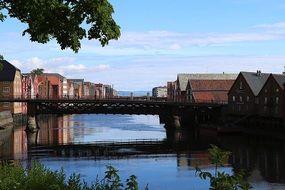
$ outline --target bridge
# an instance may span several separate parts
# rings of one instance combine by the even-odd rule
[[[54,98],[50,99],[36,98],[0,98],[0,102],[21,102],[27,104],[27,114],[30,119],[35,118],[36,115],[41,114],[130,114],[159,115],[162,122],[169,126],[179,127],[184,123],[212,120],[220,115],[222,110],[226,104],[223,102],[207,102],[199,101],[199,103],[187,102],[181,102],[169,101],[164,98],[136,97],[118,97],[114,98],[103,99],[81,98],[75,98],[71,99],[67,98]],[[34,121],[29,122],[34,124]]]

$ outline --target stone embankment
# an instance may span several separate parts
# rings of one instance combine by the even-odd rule
[[[0,112],[0,130],[3,129],[5,129],[5,127],[10,125],[13,124],[13,118],[11,112],[7,111],[2,111],[4,112]]]

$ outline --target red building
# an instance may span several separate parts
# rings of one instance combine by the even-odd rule
[[[192,102],[210,102],[223,103],[227,103],[228,99],[228,93],[230,89],[234,82],[234,80],[191,80],[191,78],[188,82],[186,89],[187,93],[187,101]]]
[[[39,95],[39,96],[43,97],[54,98],[58,98],[63,96],[63,83],[64,77],[59,74],[55,73],[45,73],[38,76]]]

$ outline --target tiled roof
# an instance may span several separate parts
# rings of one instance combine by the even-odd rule
[[[237,78],[237,74],[228,74],[222,73],[224,74],[179,74],[177,75],[177,79],[179,82],[180,87],[181,91],[185,91],[187,86],[188,81],[189,79],[194,80],[235,80]]]
[[[233,84],[235,80],[189,80],[190,85],[193,92],[196,91],[226,91],[228,92]]]
[[[281,88],[282,89],[284,89],[285,77],[285,75],[283,74],[272,74],[272,75],[278,84]]]
[[[193,92],[193,95],[195,102],[199,103],[200,102],[215,102],[219,103],[224,102],[224,103],[228,101],[228,96],[226,91],[222,91],[218,92],[219,91],[216,91],[212,92]]]
[[[259,74],[256,72],[241,72],[241,75],[244,77],[252,91],[255,96],[257,96],[260,91],[268,78],[270,74],[268,73],[259,73]]]
[[[3,66],[2,70],[0,70],[0,81],[13,81],[15,76],[15,74],[17,70],[20,71],[19,69],[7,61],[5,60],[0,60],[0,64],[4,65]]]

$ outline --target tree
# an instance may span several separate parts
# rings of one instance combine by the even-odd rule
[[[109,40],[117,40],[120,36],[120,28],[116,23],[112,17],[114,11],[112,5],[106,0],[29,0],[0,0],[0,21],[4,21],[7,16],[14,18],[16,18],[22,22],[28,24],[28,28],[23,31],[23,35],[28,34],[30,35],[30,40],[42,43],[46,43],[52,39],[55,39],[60,44],[61,49],[70,48],[77,53],[81,46],[80,42],[83,38],[94,39],[98,40],[102,46],[108,45]],[[3,10],[7,10],[7,15],[3,14]],[[89,27],[88,31],[82,26]]]
[[[0,60],[4,60],[3,54],[2,56],[0,53]]]
[[[35,69],[33,69],[30,73],[33,75],[38,75],[43,74],[44,70],[45,69],[39,68]]]

